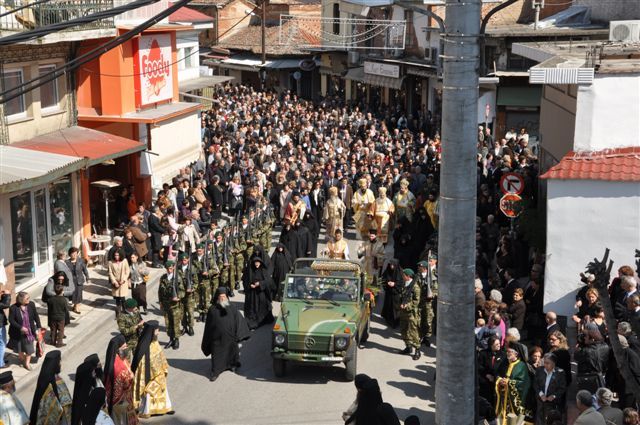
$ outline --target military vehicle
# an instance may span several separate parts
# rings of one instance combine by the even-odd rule
[[[273,327],[272,340],[273,373],[278,377],[284,376],[286,372],[287,362],[299,362],[322,365],[345,364],[345,377],[350,382],[356,375],[358,346],[364,344],[369,337],[370,315],[370,294],[365,292],[365,277],[360,264],[354,261],[319,258],[309,259],[296,259],[291,273],[285,278],[281,311]]]

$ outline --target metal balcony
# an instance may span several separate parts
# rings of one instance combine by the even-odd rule
[[[0,18],[0,31],[22,31],[40,28],[49,25],[87,16],[102,11],[114,8],[114,0],[52,0],[45,3],[29,7]],[[114,18],[108,18],[69,28],[64,31],[81,31],[97,29],[107,29],[114,28]],[[23,5],[28,4],[30,0],[0,0],[0,13],[8,12]]]

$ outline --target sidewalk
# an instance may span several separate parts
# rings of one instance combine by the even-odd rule
[[[105,324],[113,323],[115,318],[114,305],[106,269],[100,266],[89,268],[90,284],[84,286],[84,302],[80,308],[81,314],[71,313],[71,323],[65,327],[66,346],[59,349],[64,357],[65,353],[72,351],[83,342],[83,337],[98,330]],[[21,386],[25,386],[37,378],[42,360],[33,363],[35,356],[31,364],[32,370],[28,371],[18,365],[18,356],[13,351],[8,349],[6,355],[9,364],[15,380]],[[42,326],[48,330],[44,341],[48,341],[49,333],[47,319],[47,306],[41,300],[42,293],[45,283],[39,285],[35,285],[28,289],[31,299],[36,304]],[[147,283],[147,291],[155,291],[160,278],[165,270],[149,268],[151,277]],[[46,344],[46,352],[56,349],[53,345]]]

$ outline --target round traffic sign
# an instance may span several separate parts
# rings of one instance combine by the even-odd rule
[[[518,173],[509,172],[502,175],[500,182],[500,188],[503,193],[506,194],[512,193],[517,194],[521,194],[524,189],[524,178]]]
[[[513,218],[517,217],[522,211],[522,199],[519,195],[511,193],[503,196],[500,200],[499,206],[501,211],[508,217]]]

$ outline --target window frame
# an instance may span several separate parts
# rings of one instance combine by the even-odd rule
[[[7,113],[6,117],[9,122],[23,119],[28,118],[28,114],[27,99],[26,93],[22,93],[17,99],[20,99],[22,107],[22,111],[17,113],[11,114]],[[24,84],[25,70],[23,67],[16,67],[12,68],[7,68],[3,69],[4,75],[2,76],[4,80],[8,74],[16,72],[20,74],[20,81],[19,85]],[[5,91],[7,88],[3,81],[2,87]],[[5,114],[6,112],[6,106],[5,108]]]
[[[58,81],[59,77],[54,80],[50,81],[52,84],[55,94],[55,98],[56,102],[49,106],[43,106],[42,99],[42,88],[44,85],[39,88],[39,92],[40,108],[41,112],[45,113],[55,112],[61,109],[60,105],[61,101],[60,94],[60,89]],[[48,63],[50,64],[38,64],[38,75],[40,76],[43,68],[47,68],[52,71],[56,69],[56,64]]]

